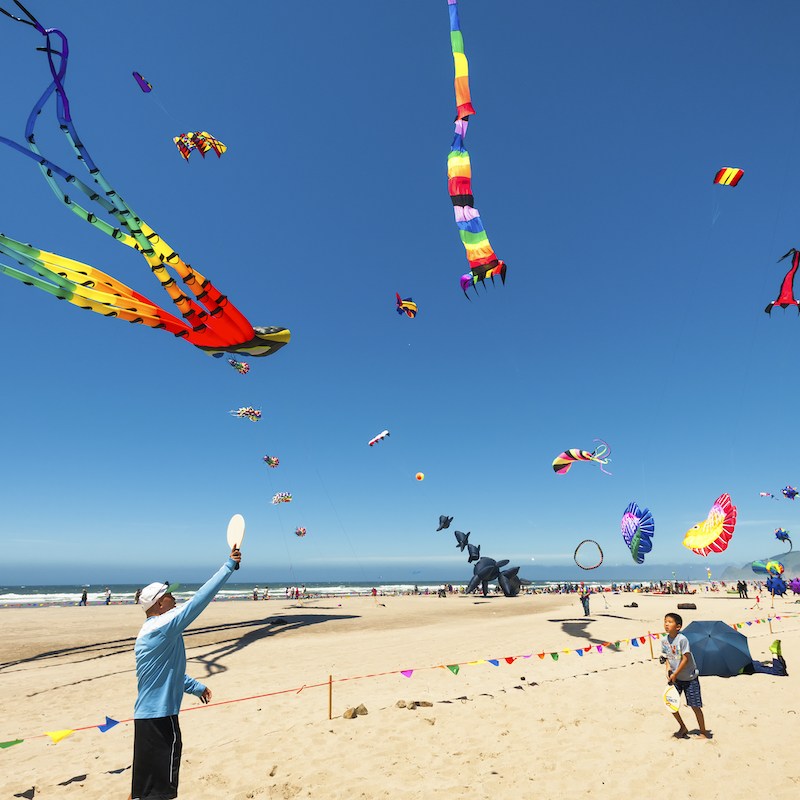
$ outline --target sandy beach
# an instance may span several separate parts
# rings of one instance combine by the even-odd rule
[[[187,695],[181,719],[184,741],[181,798],[450,798],[481,793],[497,798],[563,794],[608,797],[635,791],[653,796],[676,792],[689,798],[791,797],[800,787],[796,755],[800,739],[800,615],[793,595],[775,599],[775,609],[749,610],[752,602],[725,595],[665,596],[612,594],[592,597],[592,616],[584,618],[576,596],[541,595],[504,598],[411,596],[212,604],[185,635],[190,674],[210,686],[214,696],[208,708]],[[0,741],[25,740],[0,752],[0,798],[126,798],[129,791],[133,725],[123,722],[103,734],[94,726],[54,743],[44,732],[87,727],[131,717],[136,690],[133,643],[144,616],[135,606],[3,609],[0,649]],[[706,618],[743,623],[754,659],[769,658],[769,643],[780,637],[790,676],[760,675],[701,679],[706,718],[713,739],[674,740],[675,721],[663,705],[664,668],[650,654],[649,632],[661,632],[663,615],[685,601],[696,601],[697,611],[682,611],[685,623]],[[362,703],[369,714],[345,720],[343,712]],[[333,675],[332,721],[328,719],[328,675]],[[416,708],[398,707],[398,701],[427,703]],[[692,730],[695,716],[684,708],[684,719]]]

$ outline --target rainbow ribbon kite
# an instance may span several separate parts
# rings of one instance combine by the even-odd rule
[[[471,271],[460,278],[461,287],[467,297],[467,289],[485,281],[488,276],[493,281],[498,274],[504,284],[507,269],[506,264],[497,257],[490,244],[478,211],[475,207],[471,184],[471,167],[469,153],[464,147],[469,117],[476,113],[470,98],[468,63],[464,50],[464,44],[459,21],[457,0],[448,0],[451,44],[455,70],[454,82],[457,110],[454,136],[447,162],[448,190],[452,200],[457,227],[466,252]]]

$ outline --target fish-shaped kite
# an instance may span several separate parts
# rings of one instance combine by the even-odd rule
[[[414,318],[418,312],[417,305],[412,298],[401,298],[400,294],[396,292],[396,309],[399,316],[404,314],[410,318]]]
[[[388,430],[384,430],[376,436],[371,439],[368,443],[371,448],[375,443],[382,441],[385,438],[390,436],[390,432]]]
[[[468,539],[471,532],[464,533],[456,530],[454,533],[457,543],[456,545],[460,550],[462,552],[468,544]]]
[[[726,493],[716,499],[706,519],[692,527],[686,534],[683,541],[683,545],[697,554],[705,557],[712,552],[719,553],[727,549],[735,528],[737,516],[737,509],[732,503],[730,495]]]
[[[449,528],[449,527],[454,518],[455,517],[444,515],[440,515],[439,520],[439,527],[437,527],[436,532]]]
[[[611,475],[603,467],[610,462],[610,448],[607,443],[599,439],[592,440],[602,444],[591,452],[585,451],[578,449],[572,449],[565,451],[555,458],[552,464],[553,470],[558,474],[566,474],[570,469],[574,462],[579,461],[593,461],[599,464],[602,472]]]
[[[468,556],[468,563],[477,562],[480,558],[480,545],[474,545],[469,543],[467,544]]]
[[[790,536],[790,532],[781,528],[777,528],[774,532],[776,539],[787,544],[788,542],[790,550],[786,552],[791,552],[793,547],[792,542]]]
[[[654,519],[648,508],[641,510],[636,503],[632,502],[627,507],[622,517],[621,524],[621,530],[624,541],[629,548],[634,561],[638,564],[644,563],[644,555],[652,551],[652,538],[654,534]]]

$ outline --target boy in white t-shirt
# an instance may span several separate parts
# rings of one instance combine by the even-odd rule
[[[662,640],[662,653],[667,662],[667,681],[675,685],[679,693],[685,695],[687,705],[691,707],[697,719],[700,736],[707,739],[711,738],[705,726],[698,672],[694,659],[691,653],[689,641],[680,631],[683,623],[680,615],[676,613],[667,613],[664,620],[664,627],[667,637]],[[677,738],[688,738],[688,731],[678,711],[673,713],[679,725],[679,730],[673,734]]]

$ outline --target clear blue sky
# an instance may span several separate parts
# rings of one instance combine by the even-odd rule
[[[788,265],[775,260],[800,241],[797,64],[788,34],[800,25],[796,2],[460,2],[475,108],[468,138],[476,200],[496,252],[509,264],[508,280],[465,301],[457,281],[466,268],[445,183],[454,107],[447,1],[399,3],[330,2],[173,5],[30,2],[44,25],[61,28],[71,39],[69,90],[78,131],[112,183],[141,215],[256,323],[287,325],[293,342],[271,358],[253,360],[247,377],[167,334],[91,315],[4,277],[0,326],[6,354],[0,405],[4,445],[0,481],[0,581],[18,583],[201,578],[225,555],[224,528],[234,511],[247,517],[246,574],[317,579],[471,575],[449,532],[433,533],[443,512],[487,554],[522,566],[567,568],[581,538],[601,541],[608,565],[629,563],[618,519],[631,499],[652,509],[657,523],[651,565],[692,564],[692,576],[780,551],[771,531],[798,525],[799,505],[758,498],[799,480],[794,433],[800,323],[794,310],[764,315]],[[90,228],[60,206],[30,161],[1,149],[4,233],[104,269],[160,303],[161,291],[141,258]],[[37,33],[0,18],[4,88],[0,134],[21,139],[27,113],[50,78]],[[704,561],[682,548],[682,536],[725,490],[739,507],[739,524],[727,553]],[[594,436],[612,444],[611,478],[586,463],[556,477],[550,463],[566,447],[591,449]],[[186,130],[209,130],[230,147],[223,157],[181,161],[171,137]],[[55,162],[73,164],[50,107],[38,124],[40,146]],[[736,189],[711,185],[721,166],[741,166],[746,174]],[[395,291],[419,303],[415,321],[394,313]],[[244,404],[263,408],[261,423],[236,420],[226,412]],[[276,509],[269,501],[276,491],[292,491],[294,503]],[[135,68],[156,87],[145,96],[130,77]],[[386,427],[392,437],[371,449],[366,441]],[[260,457],[279,455],[281,467],[269,471]]]

